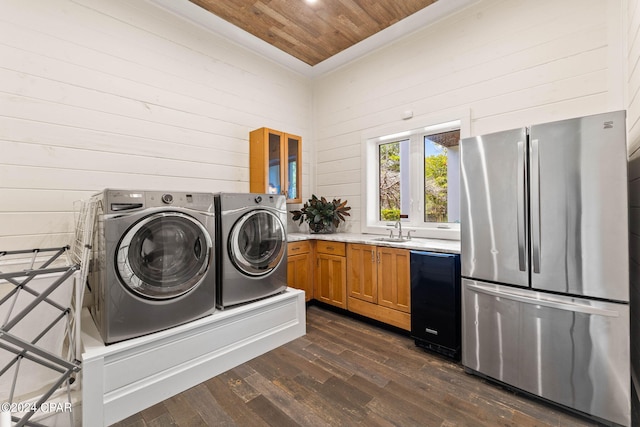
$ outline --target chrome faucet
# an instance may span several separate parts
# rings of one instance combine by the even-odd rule
[[[398,229],[399,227],[398,238],[398,239],[402,239],[402,228],[401,219],[398,219],[394,226],[394,228]]]
[[[403,239],[402,224],[402,219],[408,218],[408,215],[400,215],[398,220],[394,223],[393,224],[389,223],[386,224],[389,228],[392,224],[395,229],[398,229],[398,234],[395,238],[392,231],[394,230],[390,230],[389,238],[392,239],[396,239],[401,240]],[[408,236],[407,234],[407,239],[408,241],[411,237],[410,236],[410,232],[414,230],[410,230]]]

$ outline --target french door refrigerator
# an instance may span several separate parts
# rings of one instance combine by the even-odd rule
[[[625,111],[619,111],[543,124],[461,140],[461,256],[463,325],[462,362],[468,372],[491,378],[593,417],[623,425],[630,425],[629,265],[628,254],[627,165]]]

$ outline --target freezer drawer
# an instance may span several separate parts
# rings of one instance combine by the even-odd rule
[[[463,365],[475,371],[544,398],[588,414],[623,425],[630,426],[629,305],[566,297],[463,279],[462,284],[463,308]]]

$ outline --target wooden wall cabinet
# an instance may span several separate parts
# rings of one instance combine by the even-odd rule
[[[319,301],[345,309],[347,309],[346,278],[346,252],[345,243],[318,240],[316,244],[315,287],[314,292],[314,298]]]
[[[410,250],[357,244],[347,244],[347,274],[348,310],[398,327],[407,330],[411,330],[410,307]]]
[[[287,199],[287,203],[302,203],[301,191],[302,145],[301,137],[268,128],[261,128],[250,132],[250,191],[257,193],[284,194]]]
[[[305,291],[305,302],[310,301],[314,296],[313,288],[314,288],[312,256],[312,246],[310,241],[301,241],[288,243],[287,278],[288,286],[293,288],[300,289]]]

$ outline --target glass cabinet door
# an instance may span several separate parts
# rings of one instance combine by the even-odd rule
[[[256,193],[285,194],[288,203],[301,203],[302,199],[301,190],[302,165],[301,158],[302,150],[301,137],[266,128],[261,128],[250,132],[250,191]]]
[[[281,194],[284,189],[282,185],[283,181],[282,176],[282,154],[284,154],[282,148],[282,137],[280,133],[268,132],[268,185],[265,192],[271,194]]]
[[[287,150],[286,155],[286,177],[285,182],[287,183],[286,196],[288,201],[292,203],[301,203],[301,190],[300,186],[301,178],[301,138],[295,135],[285,134],[286,140],[286,146]]]

